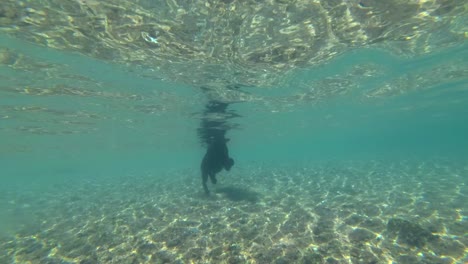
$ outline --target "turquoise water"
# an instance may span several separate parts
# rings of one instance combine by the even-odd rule
[[[468,48],[464,42],[418,56],[402,56],[374,47],[353,48],[322,64],[288,70],[277,84],[267,87],[241,86],[242,95],[251,99],[229,101],[228,109],[238,116],[226,121],[234,128],[227,130],[229,151],[236,163],[230,172],[220,172],[218,186],[208,185],[214,193],[209,198],[203,194],[199,167],[205,151],[196,135],[208,96],[197,86],[152,75],[152,69],[103,61],[77,53],[48,48],[0,33],[0,48],[4,57],[0,66],[0,162],[2,178],[0,197],[0,263],[466,263],[468,240],[467,203],[468,159]]]

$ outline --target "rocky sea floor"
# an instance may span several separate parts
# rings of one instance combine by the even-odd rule
[[[4,229],[10,225],[10,229],[0,235],[0,263],[247,263],[370,263],[429,264],[468,263],[468,164],[455,164],[440,161],[384,163],[375,161],[366,163],[312,164],[306,168],[270,168],[266,166],[235,167],[231,172],[218,175],[218,186],[209,185],[213,193],[209,198],[203,194],[198,171],[169,172],[162,175],[133,175],[111,179],[85,180],[57,184],[49,188],[26,191],[11,189],[2,190],[0,197]]]

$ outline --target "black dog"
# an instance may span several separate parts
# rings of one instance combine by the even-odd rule
[[[227,142],[230,140],[225,137],[226,131],[231,127],[226,123],[227,119],[234,115],[226,111],[228,104],[223,102],[213,100],[208,102],[205,109],[200,128],[198,130],[201,141],[207,148],[206,153],[201,163],[202,184],[206,194],[210,194],[207,185],[208,176],[210,178],[212,183],[216,185],[216,174],[220,172],[223,169],[229,171],[234,164],[234,160],[229,157]]]
[[[234,160],[229,157],[228,149],[226,143],[230,140],[223,138],[214,139],[208,144],[207,151],[202,161],[201,166],[202,180],[202,184],[206,194],[210,193],[207,187],[207,182],[209,176],[211,181],[215,185],[217,183],[216,174],[220,172],[223,168],[228,171],[229,171],[234,164]]]

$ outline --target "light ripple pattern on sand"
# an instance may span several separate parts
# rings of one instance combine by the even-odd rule
[[[313,165],[300,169],[282,168],[273,169],[251,165],[226,176],[211,198],[205,197],[200,189],[199,176],[190,171],[169,172],[162,178],[156,175],[120,177],[116,180],[91,180],[60,184],[38,195],[33,191],[21,194],[8,190],[2,190],[6,203],[1,205],[9,213],[30,221],[17,228],[17,233],[2,236],[0,244],[0,263],[50,263],[64,261],[71,263],[114,263],[118,262],[157,263],[406,263],[463,263],[467,261],[467,187],[468,165],[441,160],[429,162],[401,161],[345,162]]]

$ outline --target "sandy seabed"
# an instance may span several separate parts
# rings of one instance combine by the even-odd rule
[[[205,197],[197,170],[170,172],[160,175],[132,175],[110,179],[84,180],[58,184],[47,189],[31,191],[3,190],[0,201],[6,220],[3,225],[11,225],[11,229],[0,236],[0,263],[251,263],[397,263],[404,264],[468,263],[468,164],[458,164],[445,161],[393,162],[373,161],[365,163],[334,163],[310,165],[305,168],[270,168],[266,166],[235,167],[231,172],[218,175],[218,186],[209,185],[213,195]]]

